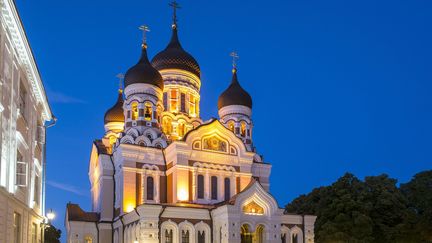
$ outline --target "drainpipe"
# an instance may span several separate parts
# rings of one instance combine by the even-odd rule
[[[57,118],[54,116],[52,116],[52,119],[47,123],[42,126],[44,130],[44,140],[42,144],[43,146],[42,165],[43,169],[42,174],[42,206],[41,204],[42,215],[45,221],[45,216],[46,212],[45,212],[46,192],[46,145],[47,129],[54,126],[57,122]],[[41,239],[42,237],[42,242],[45,242],[44,236],[46,223],[44,221],[44,228],[42,232]]]

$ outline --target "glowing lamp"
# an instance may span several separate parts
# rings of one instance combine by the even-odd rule
[[[184,189],[180,189],[178,193],[178,199],[181,201],[187,201],[188,199],[188,194],[186,190]]]
[[[47,214],[46,217],[47,215],[48,220],[50,220],[50,221],[54,219],[55,218],[55,214],[52,210],[51,208],[50,210]]]
[[[134,205],[130,204],[129,203],[126,207],[126,208],[125,212],[128,213],[134,210]]]

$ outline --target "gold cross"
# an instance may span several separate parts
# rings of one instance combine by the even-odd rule
[[[233,69],[236,69],[237,67],[237,61],[239,58],[239,56],[237,52],[234,51],[230,53],[230,55],[232,58],[232,63]]]
[[[117,74],[116,76],[119,80],[119,91],[122,91],[122,82],[123,84],[124,74],[122,73]]]
[[[169,6],[173,8],[173,27],[176,27],[177,25],[177,17],[176,13],[177,9],[180,9],[181,8],[177,1],[176,0],[172,1],[170,4],[169,2]]]
[[[145,25],[141,25],[139,28],[143,33],[142,42],[145,46],[147,41],[147,37],[146,33],[149,32],[150,32],[150,31],[149,27]]]

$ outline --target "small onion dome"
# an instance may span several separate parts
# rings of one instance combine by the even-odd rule
[[[231,83],[229,87],[219,96],[218,101],[218,109],[220,109],[227,106],[234,105],[240,105],[248,107],[252,109],[252,99],[248,92],[243,89],[238,81],[237,76],[237,70],[233,68],[233,74]]]
[[[125,86],[126,87],[131,84],[140,83],[150,84],[158,87],[163,90],[163,81],[162,77],[158,71],[152,66],[148,59],[147,53],[147,49],[145,44],[143,44],[141,57],[137,64],[130,68],[126,73],[124,78]]]
[[[172,36],[170,41],[167,47],[162,51],[157,54],[152,60],[152,64],[155,68],[159,70],[168,69],[178,69],[187,71],[192,73],[199,77],[200,77],[200,68],[198,62],[194,59],[195,58],[183,49],[178,38],[177,27],[173,24],[172,32]]]
[[[105,113],[104,120],[104,124],[106,124],[112,122],[124,122],[125,120],[123,108],[123,102],[124,104],[122,90],[119,90],[118,98],[116,104],[112,107]]]

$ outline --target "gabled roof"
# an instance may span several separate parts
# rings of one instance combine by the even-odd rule
[[[66,212],[68,221],[75,221],[94,222],[98,222],[100,217],[99,218],[99,214],[94,212],[86,212],[80,208],[80,206],[78,204],[68,203]]]

